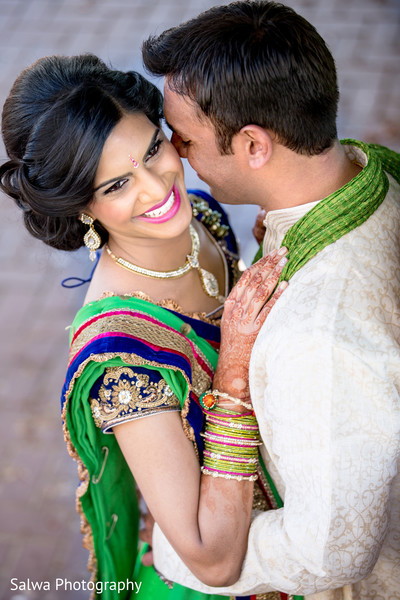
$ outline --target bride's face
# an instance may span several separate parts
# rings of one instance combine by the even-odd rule
[[[190,204],[184,184],[184,176],[182,163],[175,149],[159,127],[155,126],[143,113],[133,113],[124,115],[111,132],[105,143],[96,174],[94,187],[95,193],[87,212],[101,223],[108,232],[111,240],[121,241],[135,238],[143,240],[170,239],[180,234],[187,228],[192,216]]]

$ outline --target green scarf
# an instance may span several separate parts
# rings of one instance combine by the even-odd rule
[[[139,510],[134,480],[113,434],[103,434],[94,422],[89,401],[90,392],[93,385],[108,367],[134,365],[158,370],[181,402],[183,427],[191,440],[190,427],[185,417],[189,409],[189,395],[191,379],[210,387],[218,356],[217,351],[174,313],[144,300],[133,297],[109,297],[84,306],[78,313],[71,328],[70,363],[63,392],[64,406],[63,410],[64,432],[69,452],[78,463],[78,471],[81,482],[77,492],[77,507],[81,517],[81,529],[84,536],[84,546],[90,551],[89,566],[93,582],[125,582],[133,579],[138,547]],[[159,586],[158,598],[178,598],[181,588],[175,585],[172,591],[149,569],[146,576],[147,592],[151,583]],[[134,595],[131,591],[123,590],[118,594],[115,588],[102,590],[98,595],[103,600],[126,600]],[[146,348],[132,351],[132,338],[147,342]],[[204,599],[215,597],[194,592],[187,598]],[[148,359],[148,344],[158,350],[152,359]],[[146,597],[146,590],[142,589],[140,597]],[[183,357],[181,363],[177,362],[176,356]]]
[[[351,139],[341,140],[342,145],[354,146],[361,149],[367,155],[368,163],[356,177],[334,193],[322,200],[312,209],[291,227],[282,241],[282,245],[288,248],[288,261],[279,279],[289,281],[294,274],[321,250],[339,239],[344,235],[363,223],[371,216],[383,201],[387,194],[389,183],[385,171],[392,175],[400,183],[400,155],[390,149],[377,145],[367,144]],[[262,257],[262,244],[255,257],[255,261]]]
[[[281,280],[288,280],[303,266],[320,251],[363,223],[370,217],[385,199],[389,186],[388,179],[384,171],[389,172],[398,182],[400,178],[400,155],[384,147],[365,144],[354,140],[342,140],[342,144],[355,146],[364,151],[368,159],[368,164],[356,177],[341,188],[320,202],[289,229],[282,242],[282,246],[286,246],[289,251],[289,260],[282,273]]]

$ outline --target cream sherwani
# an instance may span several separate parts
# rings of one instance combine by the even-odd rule
[[[239,582],[227,588],[211,588],[200,583],[181,562],[156,526],[153,539],[156,567],[170,579],[204,592],[237,595],[248,595],[276,590],[320,600],[400,600],[400,418],[400,186],[389,176],[390,187],[385,200],[367,221],[320,252],[293,276],[287,289],[268,317],[254,345],[250,368],[251,394],[263,441],[262,454],[284,503],[284,508],[257,514],[251,524],[247,553]],[[270,212],[266,219],[265,253],[279,246],[289,227],[315,205]]]

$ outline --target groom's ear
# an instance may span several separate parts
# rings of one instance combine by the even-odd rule
[[[235,142],[239,145],[242,156],[244,155],[250,168],[258,169],[264,166],[271,157],[273,144],[272,138],[268,131],[257,125],[250,124],[243,127],[236,136]]]

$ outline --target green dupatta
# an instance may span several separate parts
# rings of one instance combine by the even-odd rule
[[[78,463],[78,470],[81,483],[77,492],[77,509],[81,516],[81,529],[84,536],[84,546],[90,551],[89,566],[93,582],[123,582],[132,580],[137,556],[139,513],[135,483],[114,436],[105,434],[95,425],[88,400],[92,386],[108,367],[128,365],[158,370],[181,402],[183,427],[189,438],[193,440],[193,430],[188,421],[190,383],[193,374],[200,389],[210,387],[218,356],[217,351],[179,316],[166,309],[136,297],[110,297],[84,306],[77,314],[71,329],[70,361],[63,393],[64,434],[70,454]],[[102,600],[129,599],[131,591],[116,593],[115,589],[102,589],[101,596]]]

